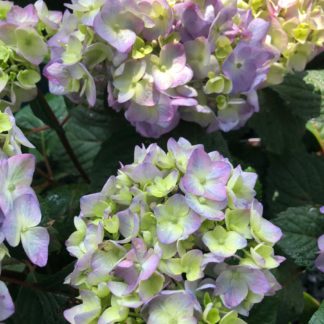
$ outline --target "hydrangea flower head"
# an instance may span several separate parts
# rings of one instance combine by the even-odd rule
[[[277,84],[282,82],[285,73],[295,71],[300,71],[304,70],[307,63],[315,56],[323,50],[324,43],[323,30],[324,25],[323,20],[324,11],[321,0],[309,1],[298,0],[294,1],[275,1],[268,3],[265,1],[257,1],[251,2],[243,0],[239,2],[239,6],[245,8],[250,7],[254,17],[261,17],[270,24],[267,34],[266,43],[274,48],[277,52],[276,64],[272,64],[267,80],[269,84]]]
[[[36,85],[41,79],[39,65],[44,61],[48,54],[48,48],[44,35],[51,35],[57,27],[61,19],[61,15],[57,12],[49,12],[43,0],[39,0],[32,4],[22,7],[14,5],[6,5],[2,4],[0,8],[1,13],[0,36],[0,106],[1,110],[9,106],[15,109],[19,108],[22,102],[32,100],[36,94]]]
[[[34,147],[27,139],[16,125],[15,119],[10,109],[8,107],[4,112],[0,112],[0,221],[0,274],[1,272],[1,263],[4,258],[9,257],[7,246],[16,247],[21,242],[24,250],[31,262],[37,266],[42,267],[46,266],[48,255],[49,235],[46,228],[39,226],[41,219],[41,213],[39,203],[36,195],[31,186],[33,176],[35,169],[35,159],[33,155],[29,154],[22,154],[21,149],[21,145],[29,147]],[[8,290],[4,283],[0,280],[0,320],[5,320],[13,314],[14,310],[14,305]]]
[[[129,320],[133,315],[139,322],[156,323],[246,323],[238,315],[248,316],[250,308],[265,296],[273,294],[280,287],[269,270],[278,267],[285,258],[274,255],[273,246],[281,236],[281,230],[261,216],[262,210],[255,198],[254,187],[257,175],[233,167],[229,161],[216,151],[207,153],[202,145],[192,145],[182,137],[177,141],[171,138],[167,144],[168,152],[154,144],[146,147],[136,147],[133,163],[121,166],[117,175],[109,178],[101,192],[81,197],[81,213],[75,220],[76,230],[67,241],[68,251],[78,259],[72,273],[65,280],[79,290],[82,304],[65,311],[65,318],[71,323],[83,323],[84,319],[101,323],[117,323]],[[203,292],[208,296],[210,303],[204,303]],[[218,318],[214,322],[210,318]]]
[[[158,137],[176,127],[180,119],[196,122],[211,132],[217,130],[229,131],[241,127],[258,109],[256,90],[264,84],[271,65],[277,58],[277,51],[265,43],[270,24],[262,18],[253,18],[250,10],[241,8],[235,3],[223,1],[202,1],[132,0],[94,1],[74,0],[66,6],[73,12],[66,11],[58,32],[48,42],[51,52],[51,59],[45,69],[45,76],[49,79],[51,93],[68,95],[73,101],[80,102],[85,98],[90,106],[95,105],[96,98],[95,94],[108,92],[108,104],[114,109],[125,112],[125,116],[144,137]]]

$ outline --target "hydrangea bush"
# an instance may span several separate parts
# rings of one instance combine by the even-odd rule
[[[247,316],[253,304],[258,303],[266,296],[274,294],[280,287],[270,270],[276,268],[285,258],[274,254],[273,245],[282,237],[281,229],[262,217],[262,204],[255,199],[255,185],[257,178],[256,173],[243,171],[240,166],[235,167],[217,151],[207,153],[202,145],[192,145],[182,137],[177,141],[171,138],[167,143],[167,153],[155,144],[135,148],[134,163],[120,167],[117,175],[109,178],[101,192],[81,197],[81,214],[73,220],[77,230],[67,240],[67,249],[78,261],[66,281],[80,290],[82,304],[65,311],[65,318],[71,323],[89,323],[93,321],[100,323],[140,322],[155,323],[217,323],[246,323],[236,318],[238,313]]]
[[[4,112],[0,112],[0,274],[1,272],[1,263],[9,254],[5,242],[12,247],[16,247],[21,242],[25,252],[32,263],[40,267],[46,266],[48,255],[49,234],[45,228],[38,226],[41,220],[41,213],[37,197],[31,186],[32,179],[35,168],[35,158],[30,154],[22,154],[21,149],[21,145],[28,147],[34,147],[16,125],[14,117],[9,107]],[[0,281],[0,321],[4,320],[14,313],[14,306],[8,290],[4,282]]]
[[[324,282],[322,274],[324,270],[324,159],[324,4],[322,0],[74,0],[65,4],[55,0],[20,1],[16,3],[0,0],[0,321],[7,324],[64,323],[87,324],[130,323],[285,324],[321,324],[324,314]]]

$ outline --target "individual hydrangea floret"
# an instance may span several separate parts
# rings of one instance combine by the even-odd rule
[[[34,148],[33,144],[29,142],[29,141],[25,136],[21,130],[16,126],[16,122],[11,110],[8,106],[2,113],[0,110],[0,156],[4,154],[8,156],[16,155],[17,154],[21,154],[21,146],[29,147],[30,148]]]
[[[42,267],[46,265],[48,256],[49,235],[46,228],[39,226],[41,219],[41,212],[38,200],[36,194],[31,186],[33,176],[35,169],[35,157],[31,154],[22,154],[21,149],[21,145],[29,147],[34,147],[27,139],[16,125],[15,119],[10,109],[6,108],[4,112],[0,112],[0,274],[1,272],[1,263],[4,258],[10,257],[7,246],[17,247],[21,241],[23,248],[31,262],[37,266]],[[0,321],[5,320],[13,314],[14,310],[14,305],[7,288],[4,283],[0,281]]]
[[[256,174],[235,167],[217,151],[207,153],[202,145],[191,145],[184,137],[178,140],[170,139],[167,144],[167,152],[153,143],[148,147],[135,147],[134,163],[121,166],[116,176],[111,176],[100,192],[81,197],[81,213],[74,221],[76,229],[66,243],[68,251],[78,259],[72,272],[65,281],[80,290],[81,304],[65,311],[65,318],[71,323],[97,322],[102,323],[140,322],[153,323],[246,323],[237,316],[248,316],[250,309],[266,296],[274,294],[280,287],[270,270],[278,267],[285,258],[275,255],[273,248],[282,235],[280,229],[262,217],[262,206],[255,198]]]

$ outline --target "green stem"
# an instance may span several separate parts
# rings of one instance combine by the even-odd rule
[[[90,180],[88,176],[81,165],[70,144],[66,136],[64,129],[59,121],[53,112],[47,101],[41,91],[38,88],[38,95],[37,99],[41,105],[42,109],[46,110],[46,117],[49,118],[52,127],[50,128],[54,129],[58,136],[61,142],[72,162],[75,167],[83,178],[87,183],[90,183]]]

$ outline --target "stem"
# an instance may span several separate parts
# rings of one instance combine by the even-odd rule
[[[50,289],[48,289],[45,287],[43,287],[36,283],[32,283],[16,278],[9,277],[4,275],[0,275],[0,281],[2,281],[8,284],[12,284],[16,285],[30,289],[41,292],[46,293],[58,294],[64,296],[74,299],[75,293],[74,289],[70,289],[67,291],[58,291]]]
[[[8,270],[4,270],[2,274],[0,276],[0,281],[6,282],[6,283],[20,286],[38,291],[41,291],[46,293],[50,293],[64,295],[69,297],[72,298],[77,295],[77,290],[71,287],[68,286],[67,285],[65,291],[49,288],[40,284],[36,282],[30,282],[25,280],[26,273],[20,273],[13,271]],[[31,264],[32,268],[34,268],[33,264],[32,266]],[[31,269],[32,271],[35,269]]]
[[[44,136],[41,136],[41,148],[42,152],[41,152],[43,156],[45,165],[47,172],[49,180],[52,184],[53,180],[53,174],[48,158],[46,151],[46,149],[44,141]]]
[[[49,182],[53,182],[53,179],[49,178],[49,176],[44,171],[37,167],[36,170],[37,173],[44,178]]]
[[[14,284],[28,288],[36,290],[42,290],[41,288],[35,285],[22,280],[16,278],[12,278],[0,275],[0,280],[5,282],[8,283]]]
[[[45,131],[51,129],[48,125],[46,125],[42,127],[34,128],[31,129],[27,132],[36,133],[37,133]],[[64,119],[60,124],[62,125],[60,126],[64,126],[66,124],[70,117],[68,114]]]
[[[40,90],[38,90],[38,98],[42,106],[46,111],[48,116],[55,127],[52,127],[56,132],[59,138],[67,153],[75,167],[76,168],[87,183],[90,183],[90,180],[88,176],[83,169],[70,144],[67,138],[64,130],[61,124],[56,117],[44,96]]]

